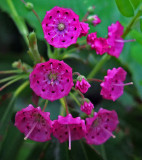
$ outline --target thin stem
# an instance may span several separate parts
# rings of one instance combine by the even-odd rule
[[[101,146],[102,156],[104,160],[107,160],[105,149],[105,147],[103,143]]]
[[[16,78],[20,76],[19,75],[15,75],[13,76],[7,77],[0,80],[0,83],[2,83]]]
[[[73,75],[77,75],[80,76],[80,73],[78,72],[73,72]]]
[[[66,110],[66,113],[68,116],[69,112],[68,107],[66,99],[66,97],[63,97]]]
[[[132,42],[137,41],[135,39],[125,40],[121,40],[117,39],[119,40],[115,40],[115,42],[120,42],[121,43],[126,42],[124,43],[128,42]]]
[[[98,65],[95,65],[93,69],[89,74],[87,77],[88,78],[93,78],[96,74],[102,67],[110,58],[112,56],[110,56],[106,54],[105,54],[97,64]]]
[[[89,78],[86,80],[91,81],[93,81],[102,83],[104,81],[102,80],[93,78]]]
[[[23,76],[21,76],[14,79],[10,81],[1,87],[0,90],[1,91],[8,86],[21,79],[23,79],[27,78],[25,75]]]
[[[18,73],[22,73],[22,71],[20,70],[9,70],[5,71],[0,71],[0,74],[9,74]]]
[[[130,32],[133,25],[137,19],[139,17],[140,17],[142,10],[140,9],[137,13],[132,19],[128,25],[126,29],[123,34],[122,38],[125,38],[129,32]]]
[[[34,123],[34,124],[26,136],[25,138],[24,136],[24,141],[25,139],[26,141],[35,128],[38,122]]]
[[[16,10],[14,5],[13,4],[12,0],[6,0],[11,12],[11,14],[10,14],[17,27],[19,31],[23,37],[28,47],[28,41],[27,34],[28,36],[28,31],[27,27],[25,23],[22,19],[18,14]]]
[[[74,94],[70,92],[71,93],[69,93],[71,97],[72,97],[79,107],[81,106],[81,103],[79,102]]]
[[[53,54],[51,50],[50,44],[48,42],[47,44],[47,55],[49,58],[53,58]]]
[[[44,112],[47,106],[48,102],[48,100],[46,100],[45,103],[44,107],[42,111]]]
[[[73,90],[77,92],[78,92],[78,93],[82,98],[83,99],[84,99],[84,95],[78,90],[73,87],[72,88]]]
[[[60,101],[62,105],[66,111],[66,114],[70,113],[69,112],[67,106],[67,105],[64,99],[66,97],[64,97],[60,99]]]

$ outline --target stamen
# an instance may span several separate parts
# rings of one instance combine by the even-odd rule
[[[125,83],[119,84],[113,84],[115,83],[111,84],[117,86],[122,86],[133,85],[133,82],[128,82],[130,83],[127,83],[123,84]]]
[[[125,42],[130,42],[137,41],[135,39],[129,40],[121,40],[117,39],[114,41],[122,43]]]
[[[116,138],[116,136],[112,134],[113,133],[108,130],[102,127],[102,129],[106,131],[111,137],[112,135],[112,138]]]
[[[32,127],[26,136],[25,138],[24,136],[24,140],[27,140],[30,135],[36,126],[38,122],[34,123],[33,127]]]
[[[59,23],[61,24],[58,24],[58,28],[60,31],[64,30],[65,26],[63,23]]]
[[[68,125],[68,129],[69,139],[69,145],[68,149],[71,150],[71,132],[69,127]]]

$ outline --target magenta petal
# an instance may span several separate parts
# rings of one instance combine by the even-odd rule
[[[25,134],[25,136],[29,133],[33,126],[35,126],[34,127],[31,133],[28,137],[29,139],[40,142],[44,142],[49,140],[52,138],[50,137],[52,130],[51,132],[52,122],[50,119],[50,113],[48,112],[42,112],[40,107],[35,108],[30,104],[29,106],[25,108],[20,111],[17,112],[15,118],[15,125],[20,131],[21,132]]]
[[[86,133],[86,129],[85,122],[83,119],[82,121],[80,117],[73,118],[71,114],[68,114],[66,117],[58,116],[58,120],[54,120],[53,123],[53,136],[57,138],[60,142],[61,143],[65,142],[65,141],[69,140],[69,130],[70,128],[71,140],[78,140],[84,137]]]
[[[62,61],[51,59],[49,61],[42,63],[37,64],[35,68],[33,70],[30,75],[30,86],[32,89],[36,94],[44,99],[49,99],[47,100],[53,101],[61,98],[65,96],[69,93],[71,89],[74,84],[73,83],[72,72],[72,68]]]
[[[124,79],[125,80],[127,72],[122,68],[120,66],[119,68],[115,69],[117,68],[113,68],[111,71],[110,68],[107,72],[107,76],[104,77],[104,82],[101,83],[102,91],[101,89],[101,94],[103,97],[104,98],[109,100],[113,100],[114,101],[120,97],[123,93],[124,86],[120,86],[114,85],[112,84],[123,84]]]
[[[98,112],[97,114],[95,111],[94,116],[95,117],[90,118],[86,118],[86,126],[87,130],[86,137],[85,137],[88,144],[92,144],[99,145],[107,141],[112,135],[112,130],[113,132],[116,128],[118,123],[119,123],[117,114],[114,110],[112,111],[111,111],[101,108]]]
[[[46,14],[42,22],[42,26],[44,34],[44,37],[50,45],[52,45],[57,48],[66,48],[72,44],[76,43],[78,37],[79,37],[81,30],[79,19],[79,16],[76,14],[70,9],[58,7],[57,6],[53,8],[50,11],[46,12]]]

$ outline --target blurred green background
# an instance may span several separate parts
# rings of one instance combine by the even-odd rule
[[[121,66],[128,72],[126,82],[134,81],[134,85],[125,87],[124,94],[115,102],[102,99],[100,92],[101,89],[98,83],[91,83],[92,87],[85,96],[91,100],[94,103],[96,112],[101,107],[111,110],[113,109],[117,111],[120,123],[115,133],[116,139],[110,138],[104,145],[98,146],[88,146],[83,140],[72,142],[72,150],[68,152],[68,143],[61,144],[55,139],[49,142],[43,143],[39,143],[28,140],[24,141],[24,136],[14,125],[14,116],[17,111],[33,103],[32,98],[32,92],[28,85],[18,98],[11,102],[12,96],[17,87],[21,85],[25,81],[20,81],[11,85],[2,91],[0,93],[0,123],[7,110],[8,112],[4,125],[5,127],[0,129],[0,160],[66,160],[93,160],[91,159],[100,160],[142,160],[142,103],[142,22],[140,18],[138,18],[132,27],[130,32],[125,39],[136,39],[136,42],[128,43],[124,45],[124,48],[119,59],[113,57],[103,66],[95,77],[102,79],[106,74],[106,69]],[[12,63],[20,59],[24,62],[32,66],[34,66],[27,53],[28,48],[24,39],[18,29],[16,22],[26,23],[27,30],[22,30],[22,34],[27,34],[27,32],[35,31],[37,35],[39,51],[44,58],[48,61],[47,49],[41,25],[32,11],[28,11],[24,5],[20,0],[0,0],[0,70],[12,70]],[[95,6],[95,13],[101,18],[102,23],[95,27],[90,25],[90,29],[89,33],[97,31],[99,37],[107,37],[107,27],[119,20],[125,29],[142,7],[141,0],[93,0],[28,0],[34,5],[34,9],[37,13],[42,21],[47,10],[49,10],[55,6],[65,7],[73,9],[80,17],[80,22],[86,13],[89,6]],[[96,54],[93,50],[84,49],[76,52],[70,53],[64,60],[72,67],[74,72],[77,71],[86,76],[100,60],[101,56]],[[51,119],[56,119],[61,109],[61,105],[59,101],[54,101],[56,102],[49,103],[46,110],[51,112]],[[68,98],[68,102],[71,112],[77,116],[82,114],[77,106],[69,96]],[[44,104],[44,101],[40,99],[39,103],[42,108]],[[1,79],[10,75],[0,75],[0,79]],[[12,107],[8,110],[9,102]],[[13,12],[13,7],[14,7],[17,13]],[[140,12],[140,16],[142,17],[142,12]]]

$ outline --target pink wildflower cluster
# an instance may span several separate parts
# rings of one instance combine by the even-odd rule
[[[111,25],[111,26],[108,27],[108,37],[106,38],[97,38],[97,34],[96,32],[94,33],[88,34],[87,39],[87,43],[92,46],[90,47],[95,50],[97,54],[103,55],[104,53],[108,53],[108,54],[117,58],[119,57],[121,52],[122,52],[124,46],[124,42],[135,41],[133,40],[123,40],[122,36],[123,34],[124,28],[120,23],[118,20],[116,23]]]
[[[44,33],[44,37],[50,45],[52,45],[57,48],[66,48],[72,44],[76,43],[78,38],[79,37],[86,36],[86,33],[87,35],[89,29],[88,24],[79,21],[79,16],[76,14],[70,9],[69,9],[58,7],[57,6],[55,7],[49,11],[47,11],[45,16],[42,22],[42,26]]]
[[[95,112],[93,118],[87,118],[86,121],[86,126],[85,124],[85,120],[84,120],[79,117],[73,118],[71,114],[69,114],[65,117],[59,115],[57,120],[50,121],[50,113],[41,111],[40,107],[35,108],[31,105],[29,105],[29,106],[22,110],[17,112],[15,119],[15,125],[25,136],[25,140],[28,138],[32,140],[40,142],[44,142],[50,140],[51,138],[51,133],[55,137],[62,143],[66,141],[69,141],[69,149],[71,149],[71,141],[74,140],[78,140],[84,138],[85,138],[87,143],[92,144],[98,145],[103,143],[112,136],[113,137],[112,131],[114,131],[117,126],[118,122],[118,118],[116,112],[114,111],[110,111],[101,108],[98,113]]]
[[[60,144],[66,141],[69,141],[69,149],[71,149],[71,140],[78,140],[84,138],[88,144],[100,145],[105,142],[111,137],[115,137],[112,132],[115,130],[119,122],[117,114],[114,110],[110,111],[102,108],[97,112],[93,112],[94,106],[91,101],[85,98],[83,94],[85,94],[91,86],[89,81],[96,81],[101,82],[100,86],[102,87],[100,94],[106,99],[115,101],[123,94],[123,90],[125,85],[133,84],[131,82],[124,84],[126,77],[126,72],[122,67],[117,68],[109,69],[106,76],[105,75],[104,80],[88,79],[81,75],[77,72],[72,73],[72,68],[67,64],[63,61],[61,61],[54,59],[50,59],[47,62],[39,63],[34,66],[33,70],[30,74],[29,78],[30,82],[30,87],[33,91],[35,95],[47,100],[54,101],[62,98],[68,95],[72,89],[76,91],[81,95],[81,104],[79,101],[81,111],[89,115],[89,118],[83,119],[80,117],[74,117],[70,114],[68,109],[67,102],[65,102],[66,112],[66,116],[64,117],[59,114],[58,119],[51,121],[49,112],[45,112],[40,107],[34,108],[31,104],[27,107],[16,113],[15,121],[15,125],[25,136],[24,140],[29,139],[40,142],[44,142],[50,140],[52,135],[59,140]],[[96,51],[96,53],[102,55],[107,52],[109,54],[118,58],[123,48],[124,44],[124,40],[122,39],[123,31],[123,27],[118,21],[114,24],[108,27],[108,38],[97,38],[97,32],[88,34],[89,24],[79,21],[79,16],[70,9],[62,8],[57,6],[47,12],[43,20],[42,25],[45,38],[49,44],[57,48],[66,48],[72,44],[76,43],[78,37],[86,36],[88,33],[87,39],[87,43],[92,46],[90,47]],[[95,26],[101,22],[101,21],[97,15],[94,15],[92,22],[94,26]],[[73,75],[77,75],[77,79],[73,79]],[[75,101],[77,97],[74,94]],[[74,81],[76,82],[74,87]]]

